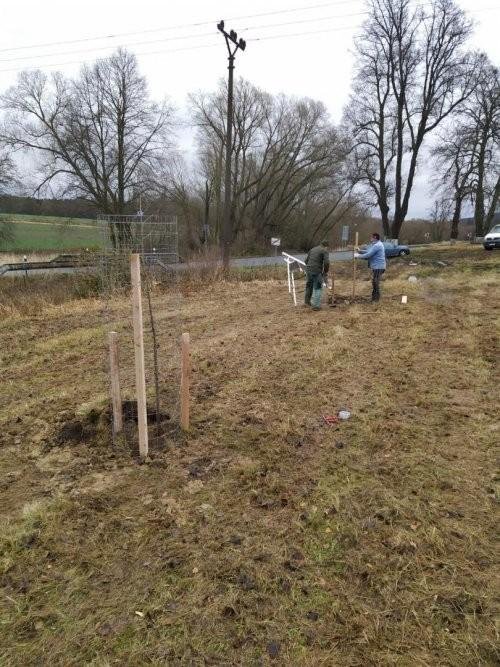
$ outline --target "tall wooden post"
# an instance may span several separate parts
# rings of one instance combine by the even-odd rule
[[[187,431],[189,430],[190,420],[190,375],[191,371],[190,366],[190,338],[189,333],[183,333],[181,340],[181,423],[182,430]]]
[[[139,445],[139,453],[142,458],[147,457],[148,453],[147,405],[146,400],[145,368],[144,357],[143,322],[142,307],[141,282],[140,254],[131,254],[131,273],[134,339],[135,359],[136,384],[138,419]]]
[[[355,236],[355,242],[353,250],[353,275],[352,292],[352,296],[353,300],[355,299],[356,295],[356,271],[357,267],[356,260],[354,256],[357,251],[359,242],[359,233],[360,232],[356,231]]]
[[[120,433],[123,429],[122,402],[121,396],[119,370],[118,334],[115,332],[109,332],[108,336],[109,346],[110,375],[111,385],[111,398],[113,414],[113,434]]]

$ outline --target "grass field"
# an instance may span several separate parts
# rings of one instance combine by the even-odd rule
[[[15,215],[8,214],[7,218],[12,222],[13,238],[3,242],[0,247],[0,251],[7,252],[25,252],[30,253],[44,251],[67,251],[98,247],[100,242],[99,236],[95,221],[90,219],[65,218],[45,216]]]
[[[12,282],[0,284],[0,353],[3,369],[0,387],[0,548],[1,606],[0,663],[7,667],[35,665],[218,665],[466,667],[498,665],[495,626],[495,507],[494,446],[500,435],[498,404],[499,262],[497,254],[451,251],[420,254],[418,267],[398,260],[390,264],[380,305],[343,303],[318,313],[290,306],[283,280],[182,287],[182,327],[191,334],[193,353],[192,430],[188,436],[176,435],[141,466],[133,455],[100,437],[62,438],[64,424],[77,418],[87,427],[107,405],[108,382],[104,373],[105,343],[101,301],[97,298],[73,299],[64,278],[51,279],[20,299]],[[345,407],[353,413],[350,420],[334,426],[323,425],[321,416]],[[153,300],[168,312],[179,304],[179,295],[157,289]],[[349,264],[338,271],[337,290],[344,295],[350,292]],[[127,317],[131,307],[125,298],[115,304]],[[360,295],[368,295],[369,283],[360,279]],[[406,281],[410,271],[420,278],[414,286]],[[408,306],[400,304],[400,294],[409,294]]]

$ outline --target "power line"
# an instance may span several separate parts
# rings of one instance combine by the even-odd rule
[[[317,17],[317,18],[262,25],[263,24],[244,27],[240,32],[244,31],[262,29],[268,29],[276,27],[284,27],[290,25],[294,25],[326,21],[365,15],[370,12],[367,11],[352,13]],[[11,58],[1,58],[0,62],[16,62],[26,60],[72,55],[80,53],[86,53],[114,48],[118,45],[114,45],[96,46],[89,49],[80,49],[62,52],[39,54],[33,54],[29,56],[18,56]],[[141,46],[147,44],[151,44],[190,39],[190,40],[214,35],[216,31],[211,31],[194,35],[186,35],[171,37],[166,37],[155,40],[147,40],[129,43],[122,43],[118,46],[130,47]]]
[[[95,46],[89,49],[74,50],[63,52],[40,54],[35,54],[28,56],[17,57],[5,59],[0,59],[0,62],[16,62],[22,60],[29,60],[50,57],[55,57],[69,55],[73,55],[79,53],[86,53],[115,48],[119,46],[131,47],[172,41],[176,41],[201,37],[213,36],[215,31],[201,33],[198,35],[191,35],[171,37],[162,38],[155,40],[147,40],[126,44],[120,44],[101,46]]]
[[[246,27],[240,30],[244,31],[258,29],[267,29],[275,27],[282,27],[290,25],[304,24],[324,21],[344,18],[348,18],[365,15],[369,14],[369,11],[363,11],[361,12],[351,13],[347,14],[324,16],[311,19],[304,19],[296,21],[291,21],[273,24],[252,26]]]
[[[136,53],[135,55],[139,56],[158,55],[156,54],[173,53],[183,51],[191,51],[219,46],[219,43],[213,42],[214,43],[193,46],[183,47],[172,49],[142,52]],[[44,68],[60,67],[68,65],[82,64],[82,60],[78,58],[78,60],[61,62],[57,63],[43,64]],[[0,73],[13,72],[19,72],[26,68],[18,68],[2,69],[1,68]]]
[[[73,40],[58,41],[24,45],[22,46],[4,48],[0,49],[0,53],[14,51],[36,48],[42,48],[52,46],[63,46],[69,44],[81,43],[106,39],[115,39],[119,37],[125,37],[143,34],[147,34],[208,25],[215,25],[216,19],[208,21],[196,22],[183,24],[172,26],[111,34],[92,37],[81,38]],[[229,17],[227,21],[249,19],[267,16],[292,13],[339,5],[351,4],[359,0],[333,0],[335,1],[281,10],[251,14],[243,16]]]
[[[63,46],[69,44],[76,44],[102,40],[107,39],[116,39],[120,37],[127,37],[137,35],[148,34],[209,25],[213,25],[216,21],[215,20],[195,22],[164,27],[118,33],[77,39],[24,45],[15,47],[9,47],[0,49],[1,53],[53,46]],[[239,16],[229,18],[228,21],[235,20],[242,20],[267,16],[293,13],[327,7],[344,5],[346,4],[351,5],[355,2],[359,2],[362,0],[336,0],[334,1],[312,5]],[[498,11],[499,7],[488,7],[469,10],[469,13],[477,13],[483,11]],[[320,17],[316,19],[304,19],[296,23],[304,23],[324,20]],[[370,13],[364,11],[354,14],[343,15],[345,16],[352,16]],[[95,47],[96,49],[111,48],[117,45],[110,45],[106,47]],[[189,35],[189,38],[207,35],[206,33],[199,35]],[[176,38],[164,38],[167,40]],[[242,28],[246,30],[250,28]]]
[[[272,39],[277,39],[291,37],[297,37],[302,36],[319,34],[326,33],[339,32],[345,30],[354,30],[360,26],[349,26],[323,29],[311,31],[306,31],[295,33],[290,33],[274,35],[270,35],[261,37],[249,37],[247,38],[249,42],[257,42],[264,41]]]
[[[347,30],[356,30],[360,25],[354,25],[352,26],[345,26],[308,31],[303,31],[294,33],[290,33],[267,35],[259,37],[247,37],[247,41],[252,42],[260,42],[272,39],[294,38],[297,37],[340,32]],[[217,42],[193,46],[134,53],[138,56],[143,56],[154,55],[184,51],[191,51],[201,49],[212,48],[218,46]],[[309,20],[257,26],[246,28],[243,30],[262,29],[266,29],[301,23],[312,22]],[[67,65],[81,64],[81,59],[77,60],[46,64],[42,66],[46,68],[59,67]],[[27,68],[21,67],[5,69],[0,70],[0,73],[17,72]],[[487,11],[499,11],[498,7],[489,7],[471,10],[475,12]],[[169,41],[162,39],[151,41],[137,42],[134,44],[150,44],[160,42]],[[325,20],[328,18],[341,18],[340,17],[319,17],[317,21]],[[354,14],[345,16],[365,15],[367,11]],[[101,48],[114,48],[118,45],[109,45]],[[90,49],[82,52],[92,52],[97,49]],[[10,62],[10,60],[0,60],[0,62]],[[56,56],[64,54],[58,53],[52,55]],[[80,53],[80,51],[76,51],[71,53]],[[206,33],[207,36],[213,33]],[[34,58],[43,56],[33,56]]]

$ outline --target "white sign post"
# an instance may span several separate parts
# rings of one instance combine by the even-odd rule
[[[349,239],[349,226],[347,225],[343,225],[342,228],[341,240],[342,244],[347,244],[347,243]]]
[[[280,247],[281,243],[281,239],[278,237],[272,237],[271,240],[271,244],[275,249],[275,256],[277,256],[278,252],[278,248]]]

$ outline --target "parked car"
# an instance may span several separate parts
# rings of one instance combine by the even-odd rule
[[[395,244],[389,241],[383,241],[385,252],[386,257],[408,256],[411,253],[409,245]],[[360,250],[365,251],[368,246],[363,246]]]
[[[396,244],[391,243],[393,242],[383,241],[386,257],[405,256],[410,255],[410,248],[408,245]]]
[[[493,226],[493,227],[485,236],[483,240],[483,245],[486,250],[493,250],[493,248],[500,248],[500,224],[498,224]]]

